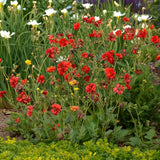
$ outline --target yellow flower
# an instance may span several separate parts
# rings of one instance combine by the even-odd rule
[[[70,81],[69,83],[71,86],[76,84],[78,82],[75,80]]]
[[[32,64],[30,60],[27,59],[25,62],[27,65],[31,65]]]
[[[75,91],[79,90],[79,88],[74,88],[74,92]]]

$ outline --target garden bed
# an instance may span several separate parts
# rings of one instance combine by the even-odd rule
[[[2,3],[3,5],[0,9],[1,24],[0,39],[0,78],[0,97],[1,117],[0,136],[6,138],[6,135],[14,136],[18,136],[17,139],[26,139],[31,142],[37,144],[42,141],[49,144],[52,142],[59,144],[66,142],[74,144],[96,144],[100,139],[108,145],[106,139],[108,139],[109,144],[117,144],[120,146],[129,145],[134,148],[138,147],[142,149],[150,148],[155,149],[160,148],[160,142],[159,138],[160,128],[159,124],[160,120],[160,78],[160,29],[153,24],[153,17],[145,13],[145,7],[142,8],[142,14],[131,13],[131,6],[124,7],[122,4],[115,1],[109,1],[102,4],[83,4],[70,0],[63,2],[58,0],[53,2],[50,0],[48,6],[43,6],[44,2],[38,3],[34,1],[32,6],[26,10],[22,8],[31,4],[21,0],[21,6],[19,6],[17,1],[11,2],[11,7],[4,8],[8,4]],[[105,157],[110,155],[114,157],[114,153],[102,153]],[[119,148],[115,150],[119,153]],[[96,155],[93,151],[91,155]],[[140,152],[140,157],[144,156]],[[13,142],[14,143],[18,145],[18,142]],[[77,157],[80,158],[78,153]]]

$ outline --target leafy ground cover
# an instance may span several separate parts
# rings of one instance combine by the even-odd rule
[[[105,159],[110,160],[114,159],[119,160],[145,160],[149,159],[154,160],[158,160],[160,155],[160,151],[152,150],[147,150],[143,152],[141,151],[137,148],[134,149],[128,146],[127,146],[120,148],[114,145],[109,144],[107,140],[105,139],[100,139],[95,143],[92,142],[94,141],[89,141],[82,144],[84,145],[72,144],[71,142],[67,141],[62,141],[55,143],[53,143],[53,142],[48,145],[41,143],[34,145],[33,144],[28,142],[29,141],[16,141],[15,139],[11,139],[7,138],[9,139],[5,140],[0,139],[0,156],[2,160],[6,160],[10,159],[17,160],[22,160],[20,159],[28,160],[32,159],[33,160],[41,160],[52,159],[50,160],[59,159],[73,159],[73,160],[77,159],[92,160],[92,159],[96,160],[100,159],[101,160]]]
[[[160,118],[159,114],[160,108],[160,87],[159,83],[154,85],[154,76],[150,67],[159,75],[159,64],[160,56],[159,52],[160,44],[160,29],[155,27],[152,23],[152,17],[144,13],[146,8],[142,8],[142,15],[130,13],[130,6],[125,9],[121,3],[110,1],[99,8],[97,5],[89,4],[83,4],[70,1],[66,3],[58,1],[50,1],[46,9],[39,8],[37,3],[33,0],[33,8],[29,11],[23,10],[27,2],[22,0],[20,8],[17,1],[12,2],[6,9],[4,0],[0,8],[1,23],[0,40],[1,45],[0,50],[0,77],[0,102],[1,108],[10,107],[17,110],[19,112],[13,112],[9,122],[7,122],[9,131],[13,131],[18,135],[22,135],[27,139],[34,143],[43,142],[57,142],[63,140],[68,140],[72,143],[82,144],[87,141],[92,140],[94,142],[101,138],[108,139],[109,142],[115,144],[130,145],[134,147],[147,148],[159,148],[160,141],[158,138],[160,130],[159,125]]]

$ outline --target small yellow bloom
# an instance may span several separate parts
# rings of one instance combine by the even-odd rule
[[[143,82],[146,83],[148,82],[144,79]]]
[[[25,62],[27,65],[31,65],[32,64],[30,60],[27,59]]]
[[[78,91],[80,89],[78,88],[74,88],[74,91]]]
[[[76,84],[78,82],[75,80],[71,81],[69,83],[71,86]]]
[[[35,90],[39,91],[41,89],[38,88]]]

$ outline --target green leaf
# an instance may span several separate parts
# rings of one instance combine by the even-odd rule
[[[129,144],[133,146],[138,146],[139,144],[138,138],[136,137],[132,137],[128,140],[130,140]]]
[[[155,129],[150,129],[146,134],[145,138],[149,140],[153,140],[151,139],[156,136],[156,134]]]

